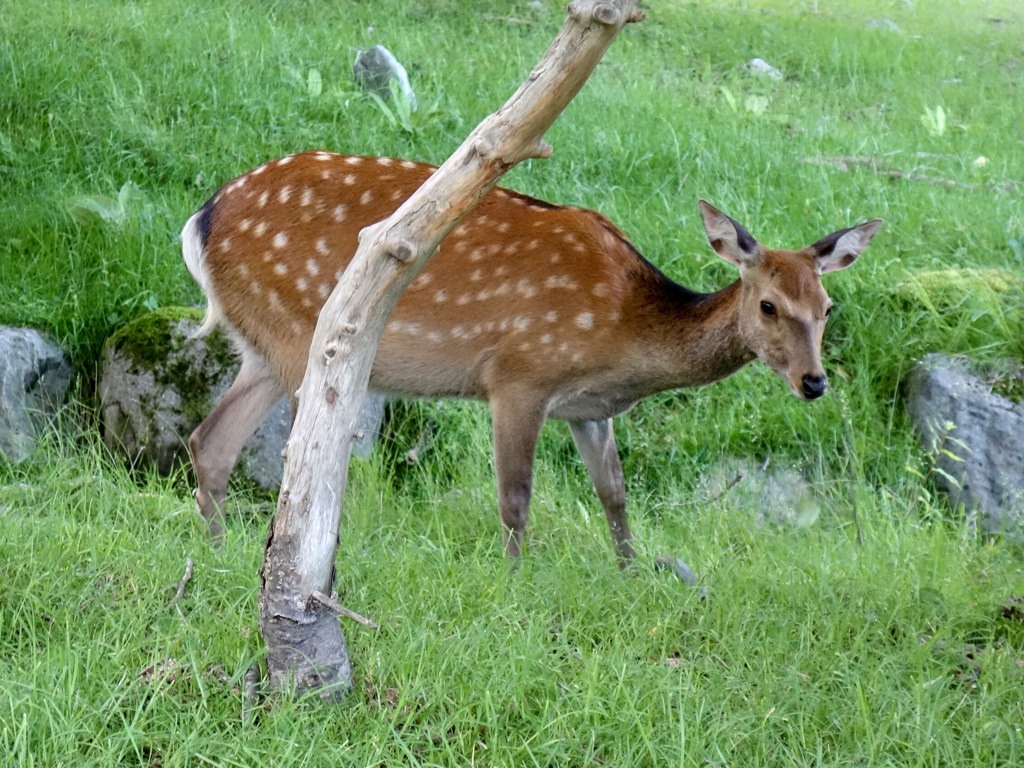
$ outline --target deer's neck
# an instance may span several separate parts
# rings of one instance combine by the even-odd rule
[[[670,282],[658,287],[659,298],[650,305],[655,308],[645,340],[642,364],[651,383],[657,385],[659,391],[704,385],[729,376],[751,361],[755,356],[739,333],[738,313],[741,283],[737,281],[720,291],[710,294],[699,294]]]

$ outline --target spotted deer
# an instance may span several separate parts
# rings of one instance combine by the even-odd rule
[[[633,558],[623,475],[611,420],[643,398],[666,390],[707,384],[729,376],[757,357],[783,378],[796,396],[809,401],[821,397],[828,385],[820,358],[822,334],[832,305],[819,276],[851,265],[883,223],[879,218],[832,234],[799,250],[772,250],[759,243],[740,224],[701,199],[699,209],[712,249],[740,270],[738,281],[707,295],[676,284],[654,267],[606,217],[589,210],[549,203],[497,187],[453,230],[398,302],[382,336],[372,370],[370,388],[395,395],[486,400],[491,409],[499,510],[507,555],[520,555],[531,493],[534,455],[542,425],[548,417],[566,421],[602,504],[619,557]],[[269,162],[226,184],[187,221],[182,234],[184,261],[209,302],[201,333],[219,324],[234,338],[242,359],[238,378],[189,440],[198,486],[195,499],[213,538],[220,538],[227,481],[243,444],[283,393],[296,400],[319,311],[357,248],[360,229],[387,217],[433,173],[436,167],[408,161],[312,151]]]

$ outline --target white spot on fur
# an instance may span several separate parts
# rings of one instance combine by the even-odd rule
[[[441,333],[437,331],[431,331],[426,335],[430,341],[438,343],[442,341],[443,337]]]
[[[327,241],[325,237],[321,237],[317,239],[315,244],[315,248],[317,252],[324,256],[330,255],[330,250],[328,246]],[[310,274],[316,274],[315,272]]]
[[[251,228],[252,224],[251,219],[245,218],[240,222],[238,227],[239,231],[243,232],[247,232]]]
[[[274,247],[280,249],[285,247],[289,241],[289,237],[287,233],[283,231],[277,233],[274,237],[272,242]]]
[[[547,312],[544,316],[544,320],[550,323],[555,322],[558,318],[558,311],[552,310]]]
[[[300,201],[300,205],[304,207],[309,206],[313,202],[314,198],[313,189],[307,185],[303,189]]]
[[[458,297],[457,302],[456,300],[457,305],[462,306],[469,303],[472,298],[470,294],[463,294]]]
[[[540,339],[539,339],[542,344],[550,344],[553,340],[553,335],[549,333],[544,333],[546,334],[541,335]]]
[[[355,173],[351,173],[346,175],[343,179],[343,183],[347,186],[351,186],[355,185],[358,177]]]
[[[373,194],[371,190],[365,190],[362,194],[360,198],[360,203],[365,205],[371,202],[373,198]]]
[[[448,296],[447,292],[444,288],[435,293],[434,298],[435,303],[442,303],[447,300]]]
[[[325,282],[319,285],[318,289],[318,293],[321,298],[326,300],[330,295],[333,289],[333,284]]]
[[[333,211],[333,217],[335,222],[341,222],[345,220],[347,213],[347,208],[345,204],[338,204]]]
[[[309,282],[307,278],[303,277],[298,277],[295,285],[297,290],[301,292],[306,292],[309,288]]]
[[[265,233],[268,228],[266,222],[260,221],[255,227],[253,231],[255,236],[262,237]]]
[[[258,175],[264,172],[267,168],[267,164],[263,164],[251,172],[251,175]]]
[[[483,248],[475,248],[469,255],[469,260],[475,262],[483,259],[485,254]],[[462,244],[461,240],[459,244]]]
[[[378,164],[384,166],[388,166],[392,165],[393,161],[391,158],[383,157],[376,158]]]
[[[320,265],[316,259],[311,258],[306,261],[306,270],[311,276],[315,276],[319,275],[320,271]]]
[[[547,277],[545,284],[546,288],[551,289],[560,288],[568,290],[577,290],[579,286],[569,275]]]
[[[532,323],[532,319],[527,316],[518,316],[512,321],[513,328],[517,331],[526,331]]]
[[[430,283],[433,278],[432,274],[428,272],[423,272],[414,280],[410,286],[412,288],[420,288]]]
[[[280,191],[278,195],[278,199],[281,204],[287,203],[291,196],[291,186],[284,186]]]
[[[252,280],[249,287],[251,293],[258,296],[262,294],[262,284],[257,280]]]
[[[294,157],[290,155],[279,159],[276,163],[277,166],[285,166],[293,161]]]
[[[583,330],[589,330],[593,327],[594,321],[593,313],[587,312],[583,312],[576,316],[575,321],[576,326]]]
[[[258,207],[263,208],[267,203],[269,199],[269,194],[270,194],[268,190],[264,190],[261,194],[258,200]]]
[[[231,242],[230,238],[224,238],[221,242],[219,247],[222,252],[226,252],[230,250]]]
[[[281,276],[287,274],[288,270],[288,265],[282,262],[278,262],[274,267],[274,274]]]
[[[476,269],[471,275],[470,279],[473,281],[479,281],[483,279],[483,274],[481,269]]]
[[[400,164],[402,168],[408,169],[415,169],[418,165],[412,161],[404,160]]]
[[[364,159],[360,156],[349,156],[344,159],[344,161],[346,164],[354,166],[362,163]]]
[[[535,296],[537,292],[537,290],[528,279],[524,278],[519,280],[516,286],[516,292],[520,294],[525,298],[529,299]]]
[[[610,295],[610,291],[609,286],[605,283],[598,283],[593,286],[592,292],[594,296],[602,298],[606,297]]]

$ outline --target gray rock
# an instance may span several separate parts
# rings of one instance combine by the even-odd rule
[[[73,376],[72,366],[64,351],[33,329],[0,327],[0,456],[11,462],[19,462],[28,458],[42,433],[49,427],[66,401]]]
[[[110,338],[104,351],[100,388],[101,416],[104,443],[112,450],[125,456],[133,466],[154,466],[165,475],[190,462],[186,440],[232,383],[239,367],[229,341],[217,330],[200,339],[189,338],[202,321],[202,310],[165,308],[139,318]],[[268,491],[280,487],[283,472],[282,453],[290,430],[291,416],[287,398],[282,399],[243,447],[237,471]],[[356,456],[369,456],[378,435],[383,414],[383,398],[370,392],[361,417],[362,437],[356,440],[353,449]]]
[[[705,480],[705,494],[712,501],[725,501],[732,507],[753,513],[758,526],[776,525],[790,527],[805,527],[815,524],[820,514],[820,505],[812,486],[799,471],[788,469],[771,467],[768,462],[762,465],[736,458],[726,458]]]
[[[989,533],[1004,532],[1018,537],[1024,534],[1024,406],[991,393],[990,388],[971,372],[965,360],[935,354],[927,356],[914,366],[907,379],[907,409],[914,427],[935,462],[934,481],[949,497],[954,506],[963,505],[969,521]]]
[[[354,64],[354,75],[357,82],[366,90],[379,96],[384,100],[391,97],[390,81],[395,80],[408,101],[413,112],[417,109],[417,101],[405,68],[385,46],[377,45],[367,50],[360,52]]]

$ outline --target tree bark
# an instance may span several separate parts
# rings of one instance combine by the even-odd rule
[[[430,179],[390,217],[361,231],[359,248],[321,312],[313,338],[295,421],[286,450],[286,463],[276,516],[271,524],[261,571],[260,630],[264,640],[271,688],[294,686],[298,691],[315,690],[325,699],[339,699],[351,685],[351,667],[336,612],[313,595],[331,595],[342,505],[350,455],[377,345],[391,312],[404,290],[439,248],[441,241],[486,195],[509,168],[529,157],[548,158],[553,150],[541,138],[585,82],[613,39],[628,21],[640,21],[639,0],[573,0],[564,26],[528,79],[502,108],[484,120]]]

